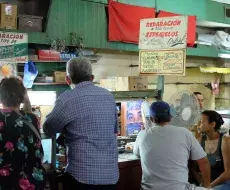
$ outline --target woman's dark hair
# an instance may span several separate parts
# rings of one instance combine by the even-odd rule
[[[205,110],[207,111],[203,111],[202,114],[207,116],[209,123],[215,122],[216,123],[215,127],[215,131],[221,130],[220,129],[221,127],[224,123],[224,121],[221,115],[215,111],[211,110]]]
[[[0,84],[0,100],[3,105],[9,107],[15,107],[20,106],[21,103],[23,103],[26,90],[21,80],[15,77],[9,77],[11,78],[6,78],[2,79],[1,83]]]

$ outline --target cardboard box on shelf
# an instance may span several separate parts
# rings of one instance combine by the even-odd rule
[[[0,26],[0,28],[7,29],[17,29],[17,6],[15,5],[13,5],[5,3],[1,3],[0,5],[1,9]]]
[[[34,61],[38,61],[38,55],[29,55],[29,60]]]
[[[50,50],[50,60],[55,61],[60,61],[60,52],[52,50]]]
[[[62,83],[63,82],[64,84],[66,76],[66,72],[60,71],[55,71],[54,74],[54,81],[57,83]]]
[[[18,26],[19,30],[20,30],[28,32],[42,32],[42,23],[43,17],[32,15],[27,15],[19,14],[18,16],[19,20],[18,18],[19,28]]]
[[[35,82],[38,83],[53,83],[54,81],[54,77],[48,76],[44,76],[40,77],[36,77]]]
[[[60,52],[55,51],[51,50],[38,50],[38,59],[44,61],[59,61],[60,59]]]
[[[115,91],[116,89],[115,87],[115,83],[116,79],[114,78],[110,78],[108,79],[101,79],[100,82],[100,86],[110,91]]]
[[[144,90],[148,90],[148,78],[144,76],[130,76],[128,77],[116,77],[116,83],[115,81],[116,87],[116,91],[133,91]]]
[[[50,60],[50,50],[38,50],[38,59],[41,60],[45,60],[43,61]]]

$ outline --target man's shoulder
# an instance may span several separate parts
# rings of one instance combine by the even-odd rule
[[[99,86],[94,85],[94,87],[96,90],[106,94],[109,95],[113,96],[111,92],[106,89]]]
[[[190,130],[185,127],[180,127],[172,125],[170,125],[168,126],[171,130],[176,132],[180,135],[184,134],[185,135],[189,135],[190,136],[192,134],[191,131],[188,131]]]
[[[80,98],[80,97],[84,97],[88,95],[94,95],[94,94],[98,95],[98,94],[102,95],[106,97],[109,97],[114,98],[113,94],[109,91],[103,88],[98,86],[92,85],[91,87],[87,89],[87,88],[78,89],[76,88],[72,90],[68,90],[59,95],[58,100],[62,102],[63,103],[68,102],[74,99],[76,102],[77,97]]]
[[[189,130],[185,127],[181,127],[173,125],[168,125],[168,128],[169,126],[172,130],[176,130],[185,132],[189,132]]]
[[[69,95],[73,94],[72,90],[66,90],[65,92],[61,93],[58,97],[59,100],[65,100],[65,98],[71,96]]]

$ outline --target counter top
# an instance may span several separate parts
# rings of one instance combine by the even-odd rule
[[[118,154],[118,163],[123,162],[132,161],[139,160],[138,156],[137,158],[133,153],[121,153],[123,154]]]
[[[140,161],[141,160],[132,153],[121,153],[123,154],[119,154],[118,157],[118,162],[120,170],[122,168],[132,167],[135,166],[139,166],[141,165]]]

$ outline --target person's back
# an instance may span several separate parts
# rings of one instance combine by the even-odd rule
[[[29,99],[25,88],[22,83],[19,79],[14,77],[6,78],[1,81],[0,86],[0,100],[4,108],[0,110],[0,190],[14,190],[25,189],[44,190],[45,186],[45,172],[42,166],[43,155],[44,155],[42,146],[41,141],[41,137],[39,131],[39,124],[38,120],[35,115],[28,113],[23,112],[25,111],[20,111],[20,107],[21,103],[24,103],[24,109],[25,107],[26,101],[29,105]]]
[[[76,178],[81,181],[86,181],[89,183],[105,184],[109,178],[116,180],[118,178],[117,159],[117,152],[115,148],[117,146],[117,142],[115,134],[116,132],[116,106],[113,95],[106,90],[95,86],[90,82],[85,82],[80,84],[74,89],[64,94],[60,97],[60,101],[64,102],[64,111],[66,115],[68,115],[70,122],[66,127],[66,141],[68,149],[68,164],[67,171],[74,174],[76,170],[78,170]],[[91,180],[95,177],[95,181]],[[110,170],[114,172],[107,172]]]
[[[139,143],[139,147],[140,155],[144,155],[141,158],[143,174],[142,185],[143,189],[165,189],[163,190],[171,189],[184,190],[188,182],[188,170],[187,166],[190,155],[190,151],[192,144],[191,135],[189,131],[183,128],[168,125],[163,127],[159,126],[154,127],[142,132],[143,133]],[[152,183],[147,183],[150,181]]]
[[[198,142],[193,136],[191,132],[187,129],[169,125],[171,119],[170,106],[165,102],[160,101],[152,103],[150,110],[151,120],[155,123],[154,127],[147,128],[147,129],[140,132],[137,137],[134,149],[134,154],[141,158],[142,174],[142,190],[183,190],[195,188],[193,185],[189,184],[188,179],[188,159],[197,160],[197,161],[201,169],[201,173],[204,178],[203,182],[204,182],[203,186],[208,187],[210,186],[210,168],[206,157],[206,153],[202,149]]]
[[[117,132],[117,113],[115,100],[112,94],[108,91],[102,88],[95,86],[92,82],[93,78],[92,71],[92,67],[90,61],[84,58],[74,58],[67,63],[67,82],[73,89],[60,95],[52,112],[48,115],[44,124],[44,132],[51,135],[57,133],[64,133],[66,140],[68,163],[66,170],[64,184],[64,189],[68,189],[71,185],[73,189],[89,189],[91,190],[100,188],[105,189],[115,189],[119,177],[118,166],[118,158],[116,134]]]

